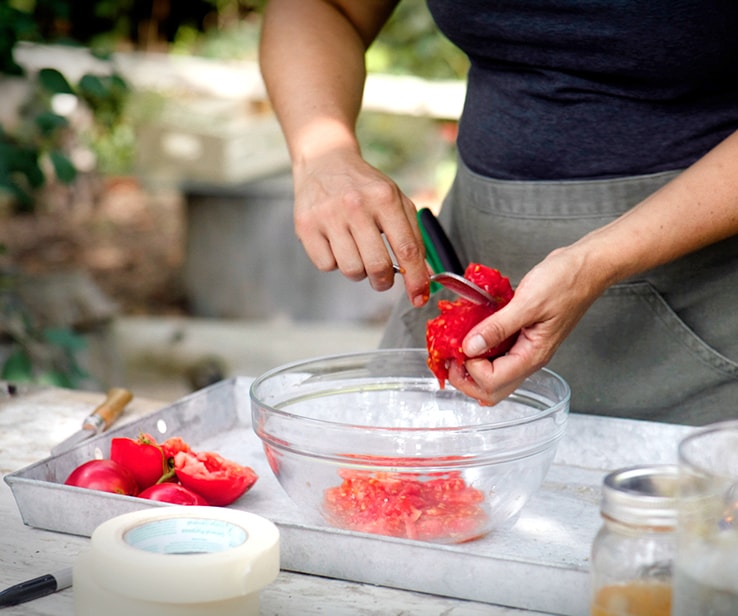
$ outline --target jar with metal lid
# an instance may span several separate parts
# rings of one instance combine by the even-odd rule
[[[677,465],[651,465],[626,468],[609,473],[603,481],[601,505],[602,526],[593,542],[591,558],[591,616],[669,616],[671,609],[671,572],[675,551],[675,530],[677,518],[678,471]]]

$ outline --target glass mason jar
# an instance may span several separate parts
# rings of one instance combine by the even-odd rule
[[[603,481],[601,507],[602,525],[593,543],[591,558],[591,616],[670,616],[672,588],[671,583],[672,566],[675,553],[675,529],[677,520],[678,470],[677,465],[650,465],[621,469],[608,474]]]
[[[736,616],[738,612],[738,421],[733,420],[713,424],[693,432],[680,442],[679,449],[680,486],[678,523],[676,534],[677,552],[674,568],[674,589],[673,616]]]

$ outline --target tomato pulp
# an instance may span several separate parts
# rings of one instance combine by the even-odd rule
[[[349,530],[420,540],[440,540],[462,542],[481,536],[484,532],[488,517],[483,506],[484,498],[483,492],[466,484],[460,472],[433,473],[427,479],[410,473],[394,472],[374,472],[359,470],[343,470],[339,472],[344,481],[340,485],[326,490],[324,500],[324,511],[331,524]]]
[[[220,506],[225,506],[233,502],[251,488],[258,478],[255,472],[250,468],[226,459],[214,452],[191,452],[181,451],[174,456],[174,466],[177,478],[183,486],[203,496],[211,505]]]
[[[466,269],[464,277],[475,283],[495,298],[495,305],[479,305],[461,297],[454,301],[440,300],[438,304],[440,315],[428,321],[426,329],[426,340],[428,352],[428,366],[436,377],[441,388],[445,387],[450,361],[455,360],[463,363],[468,357],[463,353],[462,342],[472,327],[504,306],[512,299],[514,292],[507,277],[502,276],[498,270],[480,264],[472,263]],[[517,335],[513,335],[483,355],[492,358],[506,353],[512,347]]]

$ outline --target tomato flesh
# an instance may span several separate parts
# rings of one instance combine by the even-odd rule
[[[428,365],[443,389],[448,378],[450,361],[454,360],[463,363],[468,357],[463,353],[462,342],[472,327],[498,310],[508,303],[514,294],[508,278],[501,275],[499,271],[473,262],[467,267],[464,276],[495,297],[495,305],[479,305],[463,298],[454,301],[440,300],[438,306],[441,314],[428,321],[426,328],[426,339],[428,354]],[[504,354],[511,348],[518,334],[512,336],[484,354],[484,357],[493,358]]]
[[[182,452],[190,453],[192,450],[188,443],[180,437],[176,436],[174,437],[170,437],[160,444],[166,460],[173,459],[177,453]]]
[[[488,517],[483,507],[484,493],[466,484],[460,472],[435,473],[426,479],[407,473],[344,470],[339,473],[344,480],[340,485],[326,490],[324,500],[324,511],[331,524],[349,530],[420,540],[465,541],[483,534]]]
[[[174,466],[177,477],[182,485],[203,496],[211,505],[224,506],[233,502],[250,489],[257,480],[257,475],[251,468],[226,459],[214,452],[189,452],[181,451],[174,456]]]

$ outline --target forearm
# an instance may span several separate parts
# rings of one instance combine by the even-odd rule
[[[260,54],[261,68],[271,101],[284,131],[293,163],[297,165],[332,148],[350,148],[358,151],[354,128],[361,106],[365,76],[364,54],[396,3],[386,1],[345,3],[322,0],[270,0],[264,15]]]
[[[612,284],[680,257],[738,233],[738,133],[735,133],[665,186],[613,222],[589,234],[566,249],[582,264],[583,272],[594,273],[594,284],[602,290]]]

